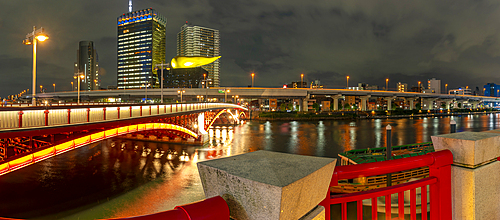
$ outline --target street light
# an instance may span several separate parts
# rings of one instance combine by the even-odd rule
[[[164,79],[163,74],[163,70],[166,65],[168,71],[169,69],[169,63],[164,64],[162,60],[162,63],[160,64],[156,64],[155,67],[160,67],[161,69],[161,103],[163,103],[163,83]]]
[[[253,73],[251,74],[252,80],[252,87],[254,87],[254,79],[255,73]]]
[[[40,85],[40,88],[42,94],[43,92],[43,85]]]
[[[225,97],[224,102],[227,102],[227,93],[231,92],[229,91],[231,90],[226,89],[224,93],[225,93]]]
[[[71,82],[72,91],[74,91],[74,89],[73,84],[75,83]]]
[[[448,93],[448,89],[447,91],[448,84],[445,84],[445,89],[447,95]]]
[[[301,74],[301,83],[300,88],[303,88],[303,78],[304,74]]]
[[[350,88],[348,86],[348,82],[350,77],[348,75],[346,78],[347,83],[346,81],[346,89]]]
[[[179,90],[177,91],[179,95],[180,93],[181,100],[181,104],[183,101],[183,93],[185,93],[185,90]]]
[[[144,84],[140,87],[144,86],[145,88],[145,103],[147,103],[147,88],[151,85],[149,84]]]
[[[79,76],[74,76],[74,79],[77,79],[78,83],[78,87],[77,90],[78,94],[77,97],[78,95],[77,104],[81,103],[80,102],[80,81],[84,79],[85,76],[82,74],[77,75]],[[80,79],[77,78],[79,77]]]
[[[32,105],[36,107],[36,97],[35,99],[36,93],[36,49],[37,41],[42,41],[42,42],[48,39],[48,36],[44,33],[44,29],[40,27],[37,31],[35,26],[33,26],[33,30],[32,32],[27,34],[25,40],[23,40],[23,44],[28,45],[33,45],[33,72],[32,93]]]
[[[386,91],[388,91],[388,83],[389,79],[387,77],[386,79]]]
[[[421,81],[418,81],[418,92],[421,93],[421,88],[420,87]]]
[[[54,90],[54,92],[56,92],[55,88],[55,84],[53,84]]]

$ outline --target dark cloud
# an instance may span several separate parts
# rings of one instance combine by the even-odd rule
[[[389,77],[393,88],[398,81],[412,85],[433,77],[441,79],[443,84],[448,83],[450,88],[461,86],[479,87],[489,82],[500,82],[498,77],[500,49],[500,1],[447,1],[351,0],[347,1],[259,0],[240,1],[236,0],[135,0],[133,9],[154,8],[167,17],[167,60],[176,55],[176,35],[185,22],[221,30],[221,85],[226,86],[246,86],[250,84],[250,72],[256,72],[255,85],[277,87],[289,82],[300,80],[300,74],[305,73],[308,82],[318,78],[327,88],[344,87],[345,76],[350,75],[350,84],[361,82],[385,86],[385,78]],[[26,0],[6,0],[0,2],[0,75],[0,96],[17,93],[22,89],[31,87],[31,47],[22,45],[22,41],[33,25],[45,27],[51,38],[39,46],[37,83],[49,87],[55,82],[57,90],[69,90],[78,42],[84,40],[94,41],[99,54],[103,86],[116,84],[116,18],[128,10],[128,0],[89,0],[85,1],[51,0],[46,1]]]

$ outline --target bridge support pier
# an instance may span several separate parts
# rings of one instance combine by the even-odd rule
[[[332,95],[333,103],[333,109],[334,111],[338,111],[339,110],[338,106],[339,102],[339,98],[343,97],[340,95],[334,95],[333,97]]]
[[[393,97],[385,97],[383,98],[387,100],[387,109],[388,111],[392,110],[392,100],[398,97],[395,96],[391,96]]]
[[[414,98],[410,98],[409,100],[408,98],[409,104],[409,110],[414,110],[414,103],[415,99]]]
[[[366,111],[368,110],[367,106],[368,104],[368,100],[371,96],[372,95],[368,95],[366,96],[360,96],[361,103],[361,107],[360,110],[362,111]]]
[[[424,106],[423,106],[424,108],[422,109],[427,110],[433,110],[434,108],[434,101],[437,99],[431,98],[425,98],[424,101]]]

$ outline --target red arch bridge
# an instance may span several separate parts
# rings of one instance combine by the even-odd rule
[[[105,139],[131,133],[154,131],[165,131],[163,139],[173,138],[189,142],[200,141],[206,131],[222,113],[230,114],[230,118],[236,121],[247,115],[247,109],[239,105],[222,103],[178,103],[176,104],[157,104],[153,105],[137,104],[85,105],[70,106],[5,108],[0,113],[0,175],[8,173],[29,165],[85,145]]]

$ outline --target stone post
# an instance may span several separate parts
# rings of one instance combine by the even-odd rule
[[[329,191],[329,186],[337,159],[296,155],[266,151],[257,151],[255,152],[230,157],[200,162],[197,164],[201,180],[206,197],[222,196],[229,206],[231,219],[240,220],[283,219],[290,220],[300,220],[325,219],[324,207],[318,205],[326,196]]]
[[[453,153],[453,163],[451,170],[452,207],[454,220],[466,220],[473,219],[477,220],[488,219],[500,219],[500,161],[496,161],[500,154],[500,133],[496,133],[492,132],[463,132],[433,136],[431,138],[436,151],[448,149]]]

